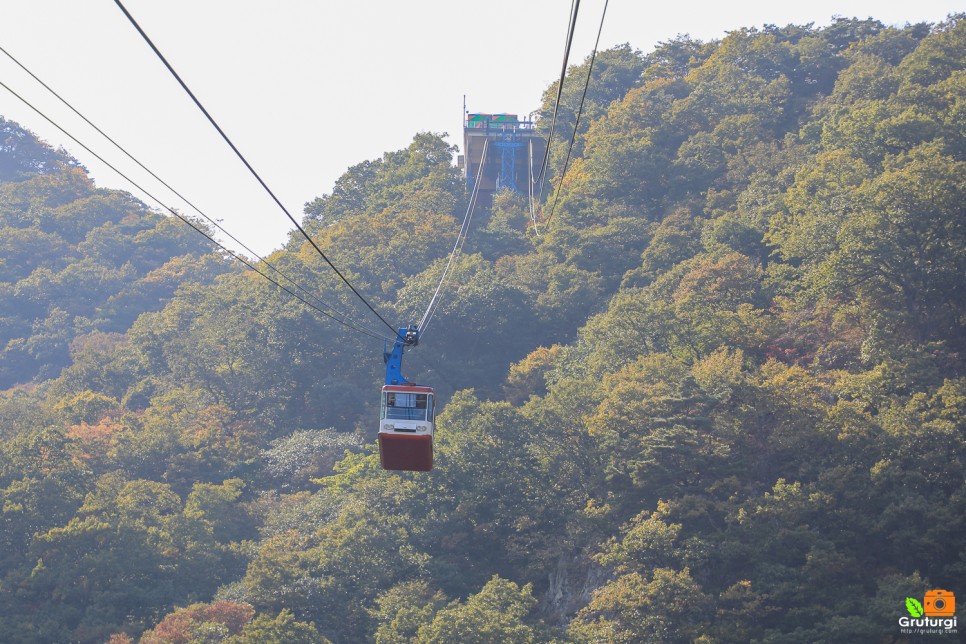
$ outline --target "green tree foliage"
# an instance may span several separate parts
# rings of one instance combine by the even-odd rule
[[[238,634],[225,640],[231,644],[328,644],[329,640],[319,634],[313,623],[300,622],[295,619],[291,611],[283,610],[273,619],[267,615],[259,615]]]
[[[963,321],[964,284],[961,278],[966,268],[964,254],[963,203],[966,196],[966,164],[944,155],[934,146],[921,146],[889,161],[881,174],[858,191],[862,203],[860,211],[843,225],[837,237],[837,248],[822,268],[830,287],[836,290],[854,289],[872,310],[897,311],[918,342],[960,335]]]
[[[411,581],[397,584],[377,598],[374,616],[379,624],[373,638],[379,644],[398,644],[415,641],[420,627],[430,624],[439,609],[443,606],[445,597],[440,591],[432,592],[427,582]]]
[[[219,601],[211,604],[199,603],[177,609],[163,618],[157,625],[143,634],[138,641],[147,644],[163,644],[180,643],[189,644],[219,642],[230,644],[254,644],[258,643],[275,644],[323,644],[329,641],[319,635],[313,624],[296,621],[291,612],[283,610],[274,618],[264,614],[255,615],[254,609],[249,604]]]
[[[167,642],[201,642],[224,641],[230,636],[239,634],[256,612],[249,605],[226,602],[217,602],[209,605],[199,603],[178,609],[164,617],[155,627],[145,632],[138,641],[148,644],[159,644]]]
[[[645,66],[639,51],[634,51],[628,43],[598,52],[593,64],[593,71],[583,100],[582,123],[587,123],[603,115],[611,103],[622,98],[630,89],[638,84]],[[574,133],[575,122],[591,62],[589,57],[579,65],[572,65],[567,72],[557,112],[556,128],[553,134],[555,141],[568,143]],[[543,95],[540,112],[540,123],[549,128],[557,98],[559,79],[548,87]],[[550,165],[546,173],[547,178],[560,175],[567,152],[565,144],[551,149]],[[574,154],[581,155],[585,125],[578,134],[574,147]]]
[[[439,198],[438,191],[454,193],[461,183],[451,163],[454,150],[438,134],[420,133],[414,137],[413,143],[405,149],[385,154],[381,159],[366,161],[350,168],[336,183],[332,193],[316,199],[306,204],[306,223],[325,226],[366,213],[377,213],[387,208],[394,209],[399,201]]]
[[[39,140],[28,131],[13,122],[0,117],[0,177],[0,181],[18,181],[35,174],[47,172],[64,165],[80,165],[62,150],[56,151],[46,144]]]
[[[0,322],[0,387],[53,378],[70,363],[69,346],[72,340],[95,331],[124,332],[141,312],[156,309],[171,296],[184,278],[206,279],[225,270],[222,262],[213,257],[200,260],[212,250],[206,240],[180,222],[150,211],[129,194],[97,188],[78,165],[39,154],[44,146],[11,123],[2,120],[11,150],[2,159],[16,159],[19,151],[38,158],[11,162],[24,164],[22,170],[0,183],[0,299],[4,310]],[[165,275],[179,272],[175,280]]]
[[[71,520],[34,537],[28,557],[37,564],[14,577],[19,587],[15,596],[19,604],[33,607],[16,618],[27,620],[37,610],[56,618],[37,623],[40,630],[55,625],[60,630],[42,634],[41,638],[91,640],[123,627],[141,630],[150,624],[154,607],[168,607],[172,598],[210,595],[227,574],[238,574],[237,561],[227,544],[231,522],[226,520],[238,511],[228,507],[237,497],[239,482],[228,481],[220,488],[198,484],[185,505],[166,484],[142,480],[124,481],[113,474],[101,478]]]
[[[680,572],[658,567],[650,581],[638,573],[625,575],[596,591],[593,600],[579,615],[573,627],[575,634],[591,641],[606,641],[626,643],[643,641],[684,642],[694,641],[702,631],[699,615],[707,612],[710,602],[690,576],[686,568]]]
[[[530,584],[523,587],[495,576],[478,593],[467,598],[465,604],[455,602],[439,610],[431,622],[421,627],[417,634],[416,642],[439,643],[458,641],[483,644],[492,641],[523,643],[546,641],[535,628],[524,621],[536,604]]]
[[[347,499],[343,506],[334,511],[324,525],[284,531],[267,538],[250,564],[243,580],[244,597],[262,611],[274,612],[284,607],[292,609],[297,617],[314,621],[320,632],[336,641],[359,640],[371,629],[371,617],[367,609],[382,590],[420,571],[425,563],[425,556],[409,545],[410,531],[404,515],[391,513],[396,493],[378,491],[368,504],[362,499]]]

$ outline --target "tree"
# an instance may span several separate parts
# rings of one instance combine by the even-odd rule
[[[139,641],[145,644],[193,644],[197,642],[205,642],[230,640],[232,635],[237,635],[249,624],[255,612],[250,605],[222,601],[211,604],[196,603],[184,608],[180,608],[167,615],[155,626],[144,633]]]
[[[916,341],[925,342],[940,334],[956,338],[963,322],[964,285],[961,276],[966,269],[966,256],[963,252],[966,230],[962,224],[966,183],[963,179],[966,164],[944,156],[934,144],[917,148],[889,163],[882,175],[867,186],[862,211],[844,223],[838,238],[839,246],[824,267],[825,278],[832,289],[853,289],[867,298],[872,307],[898,312],[910,328]]]
[[[870,175],[869,169],[863,162],[844,152],[837,151],[817,155],[809,166],[802,169],[796,176],[794,185],[786,191],[785,202],[786,212],[780,212],[771,220],[769,240],[776,245],[784,260],[794,263],[816,264],[836,249],[838,228],[855,210],[855,191]]]
[[[55,171],[59,166],[78,165],[80,164],[61,149],[56,151],[48,145],[36,138],[33,134],[16,123],[0,117],[0,181],[6,182],[23,180],[33,175]]]
[[[623,488],[627,504],[631,506],[641,501],[629,490],[634,487],[652,503],[674,492],[679,493],[700,489],[703,482],[716,475],[722,447],[708,435],[710,424],[708,414],[715,401],[696,386],[685,364],[663,353],[641,358],[616,373],[604,377],[604,388],[607,393],[594,414],[586,418],[587,430],[596,441],[606,461],[607,474],[613,487]]]
[[[579,65],[573,65],[568,69],[563,91],[558,104],[557,95],[559,80],[551,84],[543,94],[539,124],[550,126],[555,105],[557,109],[556,128],[553,135],[555,141],[569,142],[574,134],[574,129],[577,112],[583,101],[581,123],[587,123],[602,117],[609,105],[625,96],[628,91],[639,84],[644,65],[640,52],[632,49],[628,43],[613,48],[597,52],[585,96],[583,90],[591,62],[589,56]],[[552,150],[547,173],[548,178],[562,171],[568,145],[562,145]],[[573,155],[582,155],[584,131],[579,131],[575,141]]]
[[[541,629],[528,624],[526,620],[536,603],[532,595],[532,585],[521,587],[495,575],[478,593],[469,597],[464,604],[455,602],[439,610],[431,622],[419,628],[416,641],[422,643],[465,642],[469,644],[492,642],[528,643],[548,640],[542,636]]]
[[[321,633],[336,641],[358,640],[372,629],[371,617],[366,608],[380,593],[401,580],[417,574],[425,567],[426,557],[409,543],[408,517],[392,509],[398,491],[384,490],[383,486],[372,485],[373,499],[350,498],[321,526],[310,536],[290,530],[265,540],[249,566],[244,579],[244,596],[260,610],[272,612],[288,608],[300,618],[313,621]],[[391,507],[373,507],[384,503]]]
[[[328,644],[329,640],[319,634],[313,623],[298,622],[290,611],[283,610],[274,618],[264,615],[259,615],[238,634],[225,640],[230,644]]]
[[[307,203],[305,207],[307,230],[312,234],[332,224],[345,222],[364,214],[375,214],[387,209],[394,210],[397,203],[419,197],[418,193],[430,188],[452,195],[462,186],[452,162],[454,147],[448,145],[441,135],[425,132],[415,135],[412,143],[405,149],[385,153],[380,159],[365,161],[352,167],[337,180],[332,192]]]
[[[376,607],[373,612],[378,624],[374,639],[377,644],[403,644],[416,640],[419,629],[431,623],[437,611],[445,605],[445,596],[439,591],[433,591],[426,581],[411,581],[397,584],[382,594],[376,601]]]
[[[707,615],[710,601],[690,575],[688,568],[679,572],[665,568],[657,568],[650,579],[636,572],[625,575],[597,590],[591,603],[579,613],[571,628],[578,636],[593,640],[628,643],[641,641],[692,642],[709,629],[709,624],[702,616]]]
[[[523,356],[528,348],[533,345],[533,335],[527,331],[532,328],[535,315],[525,292],[508,276],[500,275],[492,264],[478,255],[461,255],[451,268],[443,294],[429,327],[433,329],[432,343],[437,347],[438,361],[448,364],[459,364],[461,368],[448,379],[451,386],[457,389],[475,382],[500,382],[510,362]],[[418,320],[432,297],[441,277],[446,262],[439,260],[409,283],[400,293],[397,309],[402,319]],[[419,357],[418,352],[413,352],[414,359]],[[492,387],[495,394],[498,387]]]

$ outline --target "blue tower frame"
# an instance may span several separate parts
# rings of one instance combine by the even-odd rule
[[[496,183],[496,189],[507,188],[515,192],[519,192],[515,179],[515,164],[516,150],[524,146],[522,141],[517,140],[517,135],[515,129],[503,134],[503,140],[495,141],[494,145],[501,150],[501,160],[500,173]]]
[[[525,184],[532,179],[532,168],[527,169],[528,161],[532,166],[532,154],[528,157],[527,146],[536,147],[535,154],[543,155],[544,139],[537,135],[535,123],[528,119],[521,120],[514,114],[466,113],[464,124],[464,145],[463,168],[467,194],[478,192],[482,205],[487,206],[491,203],[493,194],[500,189],[509,189],[518,193],[527,193],[529,186]],[[490,146],[488,153],[484,151]]]

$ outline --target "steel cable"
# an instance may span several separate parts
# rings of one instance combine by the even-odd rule
[[[434,315],[438,305],[444,283],[455,258],[462,250],[479,194],[480,182],[487,155],[489,140],[485,139],[482,151],[480,164],[471,194],[467,210],[453,249],[431,300],[420,322],[416,327],[420,337]]]
[[[609,0],[605,0],[598,32],[591,58],[577,114],[575,120],[574,128],[568,148],[568,152],[555,195],[550,214],[545,225],[546,230],[553,218],[562,185],[571,157],[580,121],[585,99],[588,89],[600,40],[605,17]]]
[[[245,258],[229,249],[190,220],[165,204],[158,198],[75,137],[31,103],[1,80],[0,86],[10,93],[93,156],[163,208],[199,233],[234,258],[276,286],[294,297],[310,308],[331,319],[351,329],[377,339],[385,339],[385,337],[354,325],[339,318],[316,306],[261,271]]]
[[[393,336],[398,336],[398,330],[387,321],[383,317],[349,281],[308,234],[301,225],[291,214],[222,129],[203,105],[178,74],[135,19],[128,11],[120,0],[114,0],[116,4],[152,50],[207,119],[266,192],[284,213],[300,233],[321,257],[363,304],[391,331]]]
[[[304,287],[251,249],[194,204],[130,153],[126,149],[78,110],[68,101],[35,74],[20,61],[0,45],[0,51],[80,118],[153,178],[183,201],[203,218],[249,253],[260,262],[293,286],[311,298],[323,308],[328,309],[332,314],[332,318],[338,320],[345,325],[360,331],[366,327],[348,322],[339,318],[346,318],[350,317],[325,302],[319,297]],[[369,329],[365,331],[376,337],[384,337]]]

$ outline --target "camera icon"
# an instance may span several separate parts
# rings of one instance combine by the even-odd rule
[[[927,591],[924,598],[924,614],[929,617],[952,617],[955,613],[955,598],[953,593],[946,590],[938,589]]]

